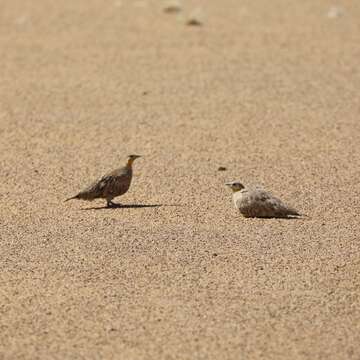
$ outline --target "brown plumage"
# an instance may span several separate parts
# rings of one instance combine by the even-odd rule
[[[244,217],[281,218],[302,216],[298,211],[286,205],[279,199],[270,193],[258,188],[249,188],[245,187],[239,182],[234,182],[226,183],[233,191],[233,199],[235,207],[237,208]]]
[[[65,200],[66,201],[74,199],[79,199],[84,200],[91,201],[95,199],[102,198],[106,199],[108,207],[117,206],[112,201],[115,197],[120,196],[126,193],[130,186],[132,178],[133,171],[132,170],[132,164],[135,159],[141,157],[138,155],[129,155],[127,163],[124,167],[121,167],[110,172],[105,175],[91,184],[83,190],[76,195]]]

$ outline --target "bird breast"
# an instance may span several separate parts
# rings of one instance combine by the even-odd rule
[[[246,194],[242,189],[241,191],[235,192],[233,195],[233,200],[235,208],[240,209],[243,201],[244,200],[244,196],[246,196]]]

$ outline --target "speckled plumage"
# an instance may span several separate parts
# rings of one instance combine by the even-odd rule
[[[244,217],[253,217],[276,218],[285,218],[293,216],[302,216],[299,212],[283,203],[280,199],[268,192],[258,188],[252,188],[244,187],[239,183],[227,183],[234,190],[233,197],[234,205]],[[232,184],[239,184],[243,187],[235,188]]]
[[[107,205],[110,206],[115,205],[112,201],[115,197],[120,196],[126,193],[130,186],[132,178],[133,173],[132,168],[132,164],[135,159],[140,156],[134,155],[130,155],[127,164],[106,174],[99,179],[95,181],[88,186],[83,190],[76,195],[70,198],[65,200],[66,201],[73,199],[78,199],[90,201],[95,200],[93,199],[103,198],[107,200]]]

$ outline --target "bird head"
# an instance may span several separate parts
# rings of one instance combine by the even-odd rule
[[[237,192],[245,188],[243,184],[242,184],[238,181],[231,181],[233,182],[229,182],[225,183],[225,185],[231,188],[233,192]]]
[[[128,155],[128,158],[134,160],[141,157],[141,155],[137,155],[131,154],[133,155]]]
[[[128,160],[127,165],[131,167],[131,166],[135,159],[140,158],[138,157],[142,157],[140,155],[136,155],[132,154],[133,155],[128,155]]]

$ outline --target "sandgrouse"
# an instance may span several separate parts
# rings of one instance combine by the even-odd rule
[[[141,156],[138,155],[129,155],[128,157],[127,164],[108,173],[102,177],[91,184],[83,190],[76,195],[65,200],[66,201],[74,199],[79,199],[84,200],[91,201],[95,199],[100,198],[106,199],[107,203],[107,207],[115,207],[119,205],[112,202],[115,197],[125,194],[128,190],[130,186],[133,172],[132,167],[133,161]]]
[[[279,218],[297,217],[302,215],[298,211],[286,205],[279,199],[270,193],[258,188],[249,188],[237,181],[225,183],[233,190],[233,199],[235,207],[237,208],[244,217]]]

